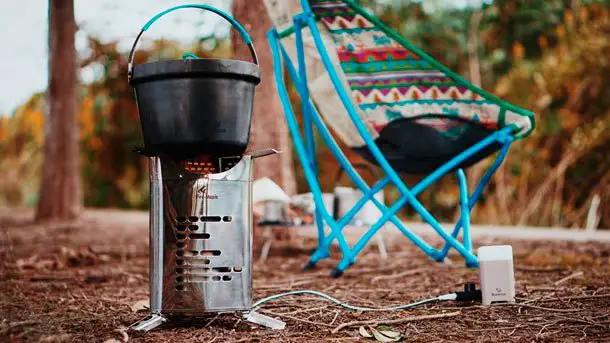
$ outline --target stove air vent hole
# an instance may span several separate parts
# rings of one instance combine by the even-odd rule
[[[190,233],[189,238],[192,239],[208,239],[210,238],[210,234],[208,233]]]
[[[205,256],[217,256],[221,255],[221,251],[219,250],[201,250],[200,253],[200,255]]]
[[[202,222],[219,222],[221,221],[221,217],[219,216],[202,216],[201,219]]]

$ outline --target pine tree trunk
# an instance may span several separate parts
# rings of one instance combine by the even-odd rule
[[[77,118],[77,90],[75,36],[76,30],[73,0],[49,0],[49,83],[47,93],[48,112],[45,121],[45,137],[43,173],[39,200],[36,217],[38,221],[56,221],[76,219],[82,210],[82,202],[79,163],[79,147],[78,142],[79,136]]]
[[[257,51],[262,72],[262,81],[256,90],[252,128],[249,150],[268,148],[274,148],[282,150],[282,154],[270,157],[266,157],[256,161],[254,173],[256,178],[269,177],[280,186],[289,194],[294,194],[296,190],[296,185],[289,133],[284,119],[283,110],[277,94],[274,82],[273,60],[270,49],[266,40],[266,34],[272,24],[266,13],[265,7],[262,0],[234,0],[233,13],[236,19],[246,28],[253,40]],[[244,60],[251,61],[250,52],[234,29],[232,35],[234,58]]]

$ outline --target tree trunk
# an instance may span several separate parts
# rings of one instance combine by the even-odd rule
[[[249,150],[268,148],[274,148],[282,150],[282,154],[263,158],[254,163],[254,174],[256,178],[269,177],[280,186],[289,194],[294,194],[296,190],[296,185],[289,133],[283,115],[283,110],[278,97],[274,83],[273,61],[270,49],[266,40],[266,34],[272,25],[270,20],[266,14],[266,10],[262,0],[234,0],[233,13],[235,17],[245,28],[251,36],[258,54],[262,75],[262,81],[256,90],[252,128]],[[251,61],[250,52],[234,29],[232,35],[234,58],[244,60]]]
[[[60,220],[70,220],[78,217],[82,209],[81,188],[79,164],[79,147],[78,143],[79,135],[77,119],[77,90],[75,37],[76,29],[73,0],[49,0],[49,83],[47,93],[48,112],[45,121],[45,137],[43,173],[39,200],[36,217],[37,221]]]

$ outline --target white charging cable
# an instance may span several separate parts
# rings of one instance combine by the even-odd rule
[[[437,297],[426,299],[408,304],[383,307],[376,308],[355,306],[346,303],[321,292],[313,290],[297,290],[299,291],[294,291],[278,294],[264,298],[254,303],[252,307],[254,310],[267,302],[288,296],[305,294],[309,294],[318,296],[345,308],[350,310],[359,311],[391,311],[408,309],[423,305],[432,302],[456,300],[458,294],[454,293],[446,294]]]

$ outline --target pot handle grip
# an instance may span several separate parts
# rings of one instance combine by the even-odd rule
[[[213,12],[224,18],[226,20],[230,22],[232,26],[236,29],[241,37],[247,45],[250,51],[254,63],[258,65],[258,58],[251,38],[243,26],[236,20],[232,16],[221,10],[205,4],[186,4],[173,7],[159,13],[152,18],[145,24],[133,44],[129,56],[128,73],[128,77],[131,78],[136,47],[143,33],[149,29],[152,24],[166,14],[182,8],[196,8]]]

